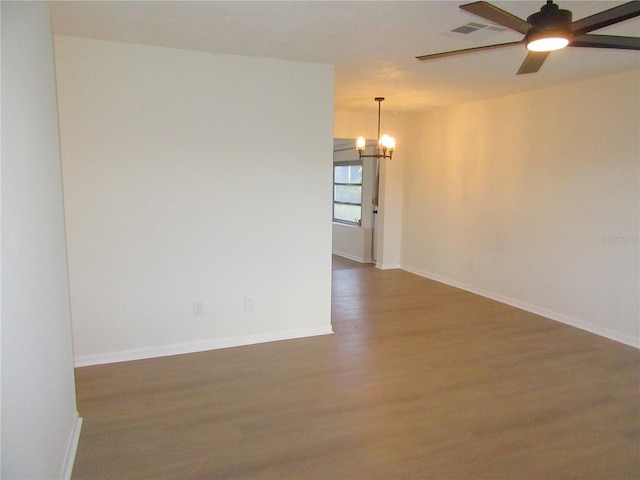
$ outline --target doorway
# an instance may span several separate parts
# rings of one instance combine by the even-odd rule
[[[333,200],[334,215],[332,241],[332,248],[333,254],[362,263],[376,263],[377,255],[377,246],[376,237],[378,226],[377,216],[378,211],[377,179],[379,164],[376,158],[364,158],[360,160],[355,145],[355,139],[334,139],[333,168],[334,173]],[[359,217],[351,221],[345,221],[336,217],[335,212],[340,199],[337,193],[350,187],[354,191],[360,189]],[[344,178],[336,178],[336,172],[344,172],[347,166],[362,165],[360,184],[356,178],[351,185],[346,185]],[[376,145],[375,141],[367,141],[367,149],[372,148]],[[355,201],[349,199],[349,208],[354,209]]]

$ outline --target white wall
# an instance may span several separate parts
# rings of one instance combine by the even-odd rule
[[[330,333],[332,130],[333,66],[290,62],[55,36],[55,44],[75,354],[78,365],[183,352],[299,336]],[[204,316],[193,316],[193,301],[203,304]]]
[[[381,133],[387,133],[396,138],[397,146],[392,160],[382,160],[380,164],[380,181],[379,204],[377,219],[376,240],[376,266],[383,269],[400,267],[402,223],[403,183],[404,162],[407,152],[404,134],[406,128],[405,119],[400,115],[384,114],[384,103],[381,121]],[[375,138],[377,134],[377,109],[370,112],[335,111],[334,116],[334,137],[339,138],[356,138],[361,135],[367,138]]]
[[[1,296],[2,300],[2,421],[2,479],[43,479],[66,478],[70,475],[79,433],[80,420],[76,411],[62,194],[55,93],[52,43],[48,6],[46,2],[2,2],[2,176],[1,180],[2,228],[1,242],[2,270]]]
[[[402,264],[408,270],[471,290],[632,345],[639,346],[639,173],[640,151],[640,75],[634,71],[543,90],[441,109],[414,117],[410,151],[405,157]],[[476,272],[470,270],[471,262],[476,262]]]
[[[371,240],[372,233],[370,228],[368,229],[362,226],[339,224],[334,222],[332,230],[332,253],[356,261],[363,263],[371,263]]]

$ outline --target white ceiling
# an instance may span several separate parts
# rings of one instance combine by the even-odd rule
[[[53,33],[116,41],[221,53],[333,64],[335,68],[335,108],[347,110],[377,109],[376,96],[387,97],[382,110],[403,112],[497,96],[640,68],[640,52],[583,48],[569,48],[552,53],[538,73],[516,76],[516,72],[525,56],[525,48],[521,46],[422,62],[413,58],[418,55],[482,45],[520,40],[522,35],[509,31],[494,34],[462,36],[449,31],[471,21],[482,20],[460,10],[458,6],[471,1],[111,1],[54,1],[51,5]],[[618,5],[625,1],[559,1],[560,8],[572,10],[575,20]],[[491,3],[524,19],[539,10],[545,0],[497,1]],[[640,36],[640,17],[592,33]]]

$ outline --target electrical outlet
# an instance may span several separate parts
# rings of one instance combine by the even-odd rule
[[[203,303],[201,302],[193,302],[193,315],[196,316],[203,316],[204,314],[204,310]]]
[[[472,272],[476,272],[477,268],[477,262],[474,260],[472,260],[469,265],[469,270]]]

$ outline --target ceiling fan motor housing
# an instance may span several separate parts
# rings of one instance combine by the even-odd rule
[[[572,11],[559,9],[558,5],[554,4],[552,1],[548,1],[540,10],[540,12],[534,13],[527,18],[527,22],[539,29],[552,29],[568,26],[572,21]]]

